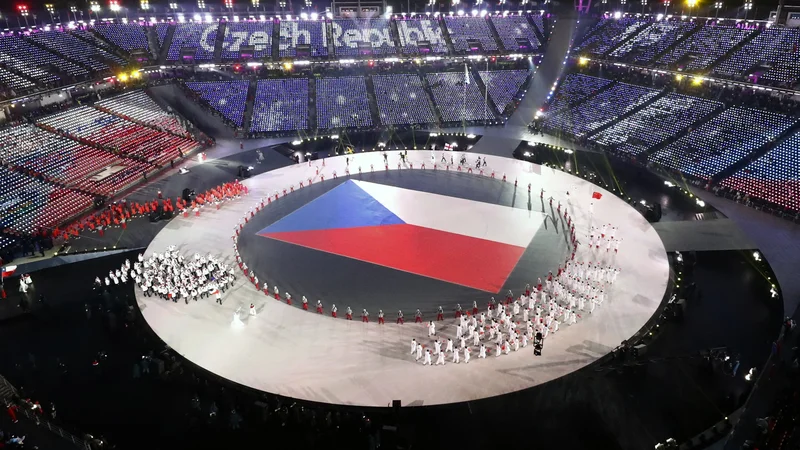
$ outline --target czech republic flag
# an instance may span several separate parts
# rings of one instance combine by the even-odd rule
[[[494,293],[498,293],[543,222],[543,215],[537,212],[361,181],[348,180],[259,232],[260,236],[452,283]]]

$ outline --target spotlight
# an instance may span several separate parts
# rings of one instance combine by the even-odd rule
[[[752,381],[756,374],[756,368],[751,368],[748,372],[744,377],[746,381]]]

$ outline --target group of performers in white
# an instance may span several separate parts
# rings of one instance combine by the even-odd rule
[[[132,279],[147,297],[155,295],[165,300],[174,302],[183,301],[187,304],[200,298],[214,297],[217,304],[222,304],[222,295],[233,283],[235,279],[234,267],[229,267],[211,255],[194,254],[193,258],[184,258],[173,245],[161,253],[155,253],[147,259],[140,253],[137,261],[132,263],[127,258],[117,271],[111,271],[105,279],[105,285],[125,283]],[[95,285],[103,286],[98,276],[95,280]]]

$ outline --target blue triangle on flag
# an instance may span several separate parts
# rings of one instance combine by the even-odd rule
[[[405,224],[401,219],[366,192],[353,181],[348,180],[267,227],[258,232],[259,236],[275,233],[333,229]]]

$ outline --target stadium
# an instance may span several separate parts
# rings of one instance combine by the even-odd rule
[[[0,445],[10,448],[87,449],[188,448],[410,448],[792,449],[800,446],[797,331],[800,250],[800,6],[788,4],[628,0],[423,2],[175,2],[106,0],[58,4],[20,4],[0,6],[0,172],[0,266],[0,330],[6,343],[0,352],[0,390],[6,411],[0,420]]]

